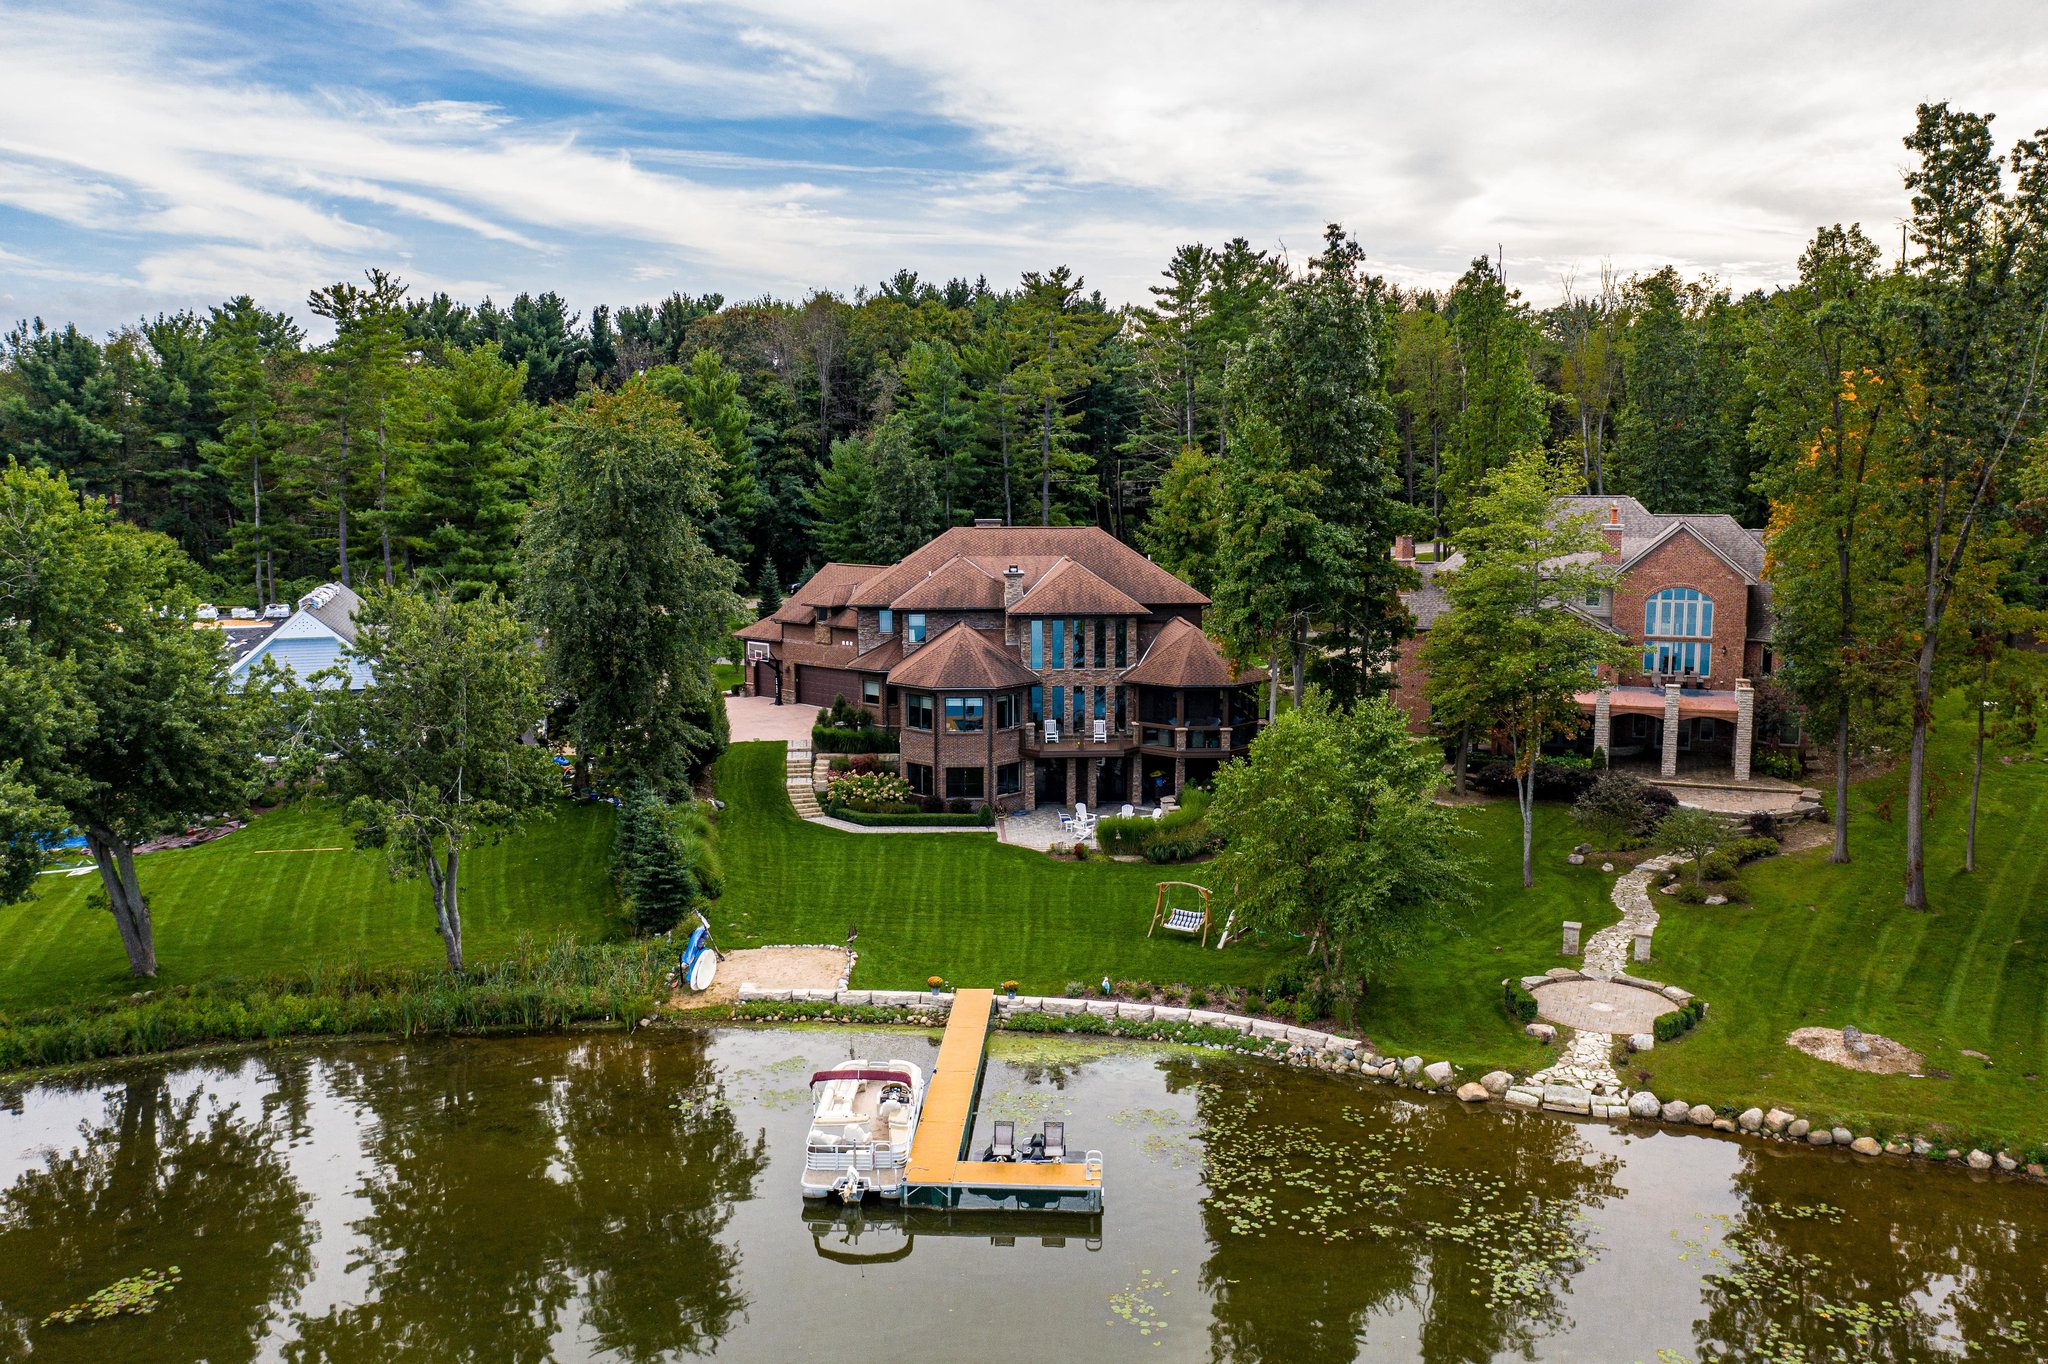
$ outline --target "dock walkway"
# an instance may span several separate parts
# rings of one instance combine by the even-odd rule
[[[928,1082],[906,1173],[903,1200],[905,1206],[1099,1212],[1102,1206],[1102,1173],[1099,1155],[1079,1163],[989,1162],[970,1159],[970,1147],[986,1056],[986,1044],[995,1007],[992,989],[960,989],[954,996],[944,1037]]]

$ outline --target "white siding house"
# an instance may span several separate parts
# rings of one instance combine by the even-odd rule
[[[304,683],[321,671],[341,663],[350,673],[349,689],[361,689],[374,681],[367,667],[354,659],[343,660],[343,654],[356,638],[355,617],[362,599],[345,585],[329,582],[302,597],[294,613],[234,658],[230,672],[231,685],[238,689],[246,682],[250,670],[263,658],[273,658]]]

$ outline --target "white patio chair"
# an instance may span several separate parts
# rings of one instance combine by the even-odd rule
[[[1125,818],[1132,818],[1135,814],[1135,808],[1131,803],[1126,803],[1121,806],[1119,813],[1120,817]]]
[[[1163,819],[1167,813],[1167,811],[1164,806],[1155,806],[1151,812],[1151,818],[1155,821]]]
[[[1092,723],[1092,741],[1097,744],[1105,744],[1108,738],[1107,723],[1106,719],[1095,719]]]
[[[1048,717],[1044,723],[1044,741],[1048,744],[1056,744],[1060,741],[1058,721]]]

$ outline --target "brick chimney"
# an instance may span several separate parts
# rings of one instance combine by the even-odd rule
[[[1601,528],[1606,541],[1606,549],[1602,559],[1606,562],[1618,563],[1621,557],[1622,537],[1623,531],[1618,504],[1610,504],[1605,524]]]
[[[1015,605],[1024,596],[1024,573],[1021,567],[1013,564],[1004,569],[1004,606],[1006,610]]]
[[[1415,561],[1415,544],[1413,535],[1402,534],[1395,537],[1392,557],[1396,563],[1411,564]]]

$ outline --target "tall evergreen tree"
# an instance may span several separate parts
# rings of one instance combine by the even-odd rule
[[[1389,459],[1395,436],[1385,380],[1388,340],[1382,283],[1364,271],[1364,252],[1340,226],[1328,226],[1322,252],[1270,297],[1261,316],[1261,328],[1232,369],[1233,394],[1244,413],[1268,422],[1291,469],[1313,476],[1321,497],[1306,509],[1333,532],[1315,540],[1321,553],[1295,607],[1292,650],[1298,682],[1307,658],[1308,625],[1314,620],[1323,626],[1317,653],[1332,692],[1341,701],[1388,686],[1387,663],[1411,625],[1397,594],[1411,572],[1391,559],[1394,534],[1411,522],[1395,498]]]
[[[382,270],[370,270],[363,288],[344,281],[311,292],[309,309],[334,324],[336,335],[320,353],[314,404],[321,433],[319,452],[313,462],[323,505],[335,519],[335,560],[342,583],[353,583],[350,538],[352,508],[360,521],[360,497],[369,499],[382,554],[383,582],[395,581],[388,508],[395,475],[391,434],[392,404],[402,382],[405,341],[404,285]]]
[[[648,382],[662,395],[677,403],[689,425],[718,453],[717,506],[707,529],[712,549],[737,563],[746,563],[753,557],[753,540],[761,499],[752,430],[752,413],[741,391],[740,378],[714,350],[696,351],[685,367],[648,370]]]
[[[1040,486],[1040,522],[1054,525],[1056,485],[1062,494],[1061,520],[1072,519],[1072,492],[1091,483],[1092,461],[1071,437],[1080,415],[1069,404],[1088,384],[1094,350],[1110,329],[1107,320],[1084,306],[1081,278],[1064,265],[1045,273],[1029,272],[1023,277],[1023,292],[1009,319],[1016,333],[1015,351],[1021,358],[1014,373],[1032,416]]]
[[[1518,292],[1508,290],[1492,260],[1478,257],[1452,291],[1450,311],[1461,373],[1462,404],[1450,430],[1451,475],[1447,492],[1456,519],[1461,519],[1488,475],[1522,452],[1541,449],[1547,427],[1547,398],[1536,381],[1529,359],[1536,332],[1520,304]]]
[[[535,415],[524,398],[525,376],[520,367],[505,362],[494,342],[451,354],[448,366],[423,368],[414,378],[415,400],[407,433],[414,464],[406,501],[399,516],[403,541],[416,572],[439,583],[458,600],[469,600],[490,591],[507,592],[517,583],[515,542],[529,488],[531,453],[525,443]]]
[[[1743,498],[1739,486],[1748,461],[1742,447],[1744,424],[1719,389],[1731,378],[1721,347],[1707,344],[1709,313],[1726,303],[1700,287],[1687,285],[1668,267],[1632,283],[1634,319],[1625,344],[1626,403],[1618,419],[1612,473],[1613,485],[1660,513],[1739,512]]]
[[[257,606],[265,606],[284,597],[278,580],[280,519],[274,506],[267,525],[265,501],[286,472],[279,466],[292,459],[291,382],[304,335],[288,315],[266,311],[245,294],[211,310],[207,325],[207,343],[211,347],[221,421],[217,439],[206,443],[201,451],[220,470],[228,486],[235,517],[225,557],[253,587]]]

